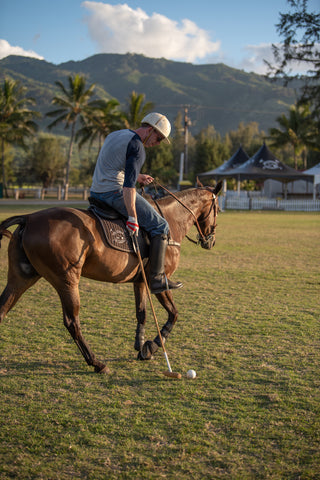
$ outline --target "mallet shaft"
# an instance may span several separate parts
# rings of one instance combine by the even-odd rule
[[[147,280],[141,256],[137,237],[134,234],[132,238],[134,248],[138,258],[140,266],[148,297],[151,308],[156,325],[161,344],[168,368],[168,372],[164,372],[164,375],[168,376],[168,377],[180,379],[182,374],[173,372],[172,371],[164,344],[161,333],[156,315],[153,304],[150,291]]]
[[[168,368],[169,372],[173,372],[172,371],[169,361],[168,356],[166,350],[164,350],[164,354]]]

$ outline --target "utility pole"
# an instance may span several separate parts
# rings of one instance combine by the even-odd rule
[[[188,106],[185,106],[184,109],[184,165],[185,173],[188,174],[188,128],[189,124],[188,111]]]

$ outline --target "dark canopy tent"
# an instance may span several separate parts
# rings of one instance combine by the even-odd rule
[[[298,180],[313,181],[314,176],[300,172],[288,166],[276,158],[264,143],[260,149],[250,158],[235,168],[224,169],[224,171],[217,172],[218,169],[213,170],[211,175],[209,171],[199,175],[218,179],[219,178],[236,178],[239,185],[241,180],[251,180],[264,181],[268,179],[272,179],[277,180],[285,184]]]
[[[307,180],[309,176],[288,166],[276,158],[264,143],[260,149],[250,158],[244,163],[237,168],[231,171],[225,172],[225,177],[236,177],[242,180],[246,179],[259,180],[263,181],[271,178],[285,183],[300,179]]]
[[[242,145],[239,148],[230,159],[223,163],[222,165],[215,169],[202,173],[197,176],[211,178],[213,177],[217,179],[224,177],[226,172],[237,168],[244,163],[249,159],[249,155],[242,149]]]

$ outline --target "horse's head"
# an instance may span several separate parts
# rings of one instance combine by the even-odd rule
[[[198,219],[198,223],[200,228],[200,231],[198,235],[198,242],[202,248],[207,249],[211,249],[215,244],[215,237],[216,221],[219,210],[218,195],[222,187],[222,183],[221,181],[214,187],[204,187],[197,178],[197,187],[204,189],[211,193],[212,196],[208,195],[208,202],[206,202],[204,209]]]

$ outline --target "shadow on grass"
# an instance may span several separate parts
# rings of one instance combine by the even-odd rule
[[[84,365],[83,368],[79,368],[79,363],[75,360],[67,363],[57,362],[55,363],[43,361],[30,361],[22,362],[11,360],[7,361],[0,370],[0,377],[12,378],[21,377],[25,378],[32,377],[55,377],[59,376],[64,377],[73,377],[77,376],[86,377],[93,377],[110,380],[116,380],[117,385],[137,385],[137,383],[143,384],[151,381],[155,382],[165,378],[162,372],[166,369],[161,367],[155,371],[154,368],[149,369],[150,376],[144,377],[148,369],[144,368],[151,364],[148,362],[142,362],[133,357],[127,358],[112,358],[107,360],[106,365],[111,368],[109,374],[101,374],[94,371],[93,367]],[[141,377],[138,377],[139,373],[141,373]]]

